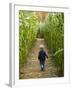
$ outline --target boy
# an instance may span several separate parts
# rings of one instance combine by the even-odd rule
[[[38,58],[40,62],[41,71],[44,71],[45,67],[45,61],[47,57],[48,59],[48,57],[45,51],[44,50],[44,46],[42,45],[40,45],[40,49],[39,53]]]

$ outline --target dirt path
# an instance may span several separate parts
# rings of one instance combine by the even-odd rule
[[[56,68],[52,59],[50,56],[50,54],[46,47],[46,45],[44,41],[44,39],[37,39],[35,44],[31,52],[30,53],[29,58],[28,56],[28,61],[27,65],[25,65],[22,69],[21,67],[20,72],[22,72],[20,75],[20,79],[24,79],[37,78],[46,78],[53,77],[57,77],[57,68]],[[47,53],[49,57],[47,60],[46,58],[45,71],[42,72],[41,70],[40,72],[40,68],[38,58],[39,47],[42,43],[43,46],[44,44],[45,50]]]

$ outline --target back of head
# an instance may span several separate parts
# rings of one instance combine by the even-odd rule
[[[44,45],[40,45],[40,49],[44,50],[42,49],[44,49]]]

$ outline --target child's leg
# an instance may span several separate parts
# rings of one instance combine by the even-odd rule
[[[45,60],[43,63],[43,69],[45,69]]]
[[[43,65],[41,65],[41,71],[45,70],[43,69]]]
[[[44,69],[44,64],[42,60],[41,67],[42,72]]]
[[[45,70],[45,61],[46,60],[42,61],[41,65],[42,71]]]
[[[42,72],[43,70],[43,65],[42,61],[40,61],[40,66]]]
[[[40,60],[40,69],[42,64]]]

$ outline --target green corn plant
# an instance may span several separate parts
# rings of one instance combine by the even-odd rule
[[[54,56],[53,56],[55,60],[55,62],[57,66],[59,69],[58,73],[59,71],[60,73],[63,77],[64,72],[63,74],[64,70],[64,14],[59,12],[60,13],[53,12],[55,13],[48,13],[48,15],[44,22],[42,23],[44,24],[42,29],[44,33],[44,38],[46,42],[48,48]]]
[[[39,24],[36,16],[34,12],[29,11],[25,11],[21,10],[19,12],[19,60],[20,66],[22,66],[27,63],[27,59],[29,51],[30,50],[31,50],[33,44],[34,44],[36,37],[38,25]]]

